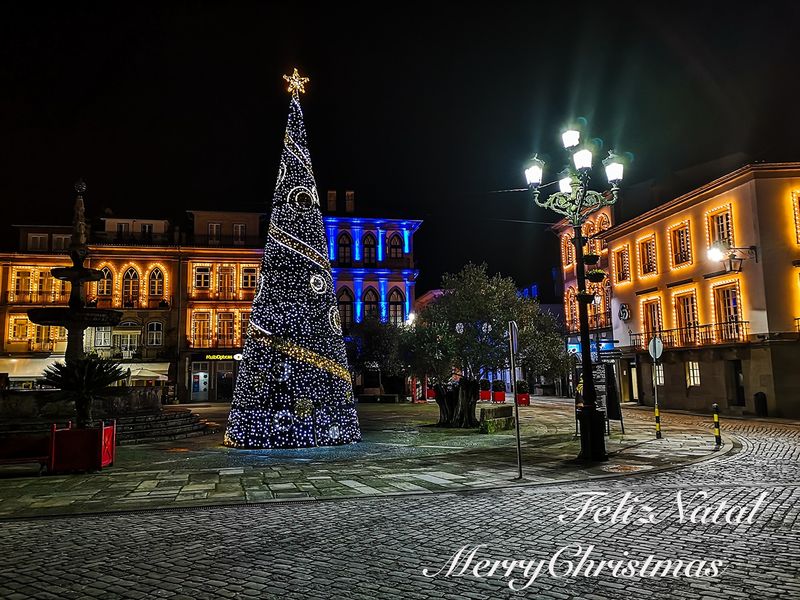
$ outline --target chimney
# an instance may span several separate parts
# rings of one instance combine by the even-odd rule
[[[328,212],[335,212],[337,208],[337,190],[327,190],[327,208]]]
[[[345,192],[346,197],[345,208],[345,212],[350,213],[354,213],[354,191],[349,190]]]

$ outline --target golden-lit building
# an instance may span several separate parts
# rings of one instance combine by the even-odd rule
[[[666,407],[709,411],[716,402],[724,413],[800,417],[800,280],[800,163],[760,164],[747,165],[628,221],[615,225],[603,234],[602,241],[607,247],[611,286],[610,313],[614,317],[613,336],[625,356],[617,363],[623,399],[653,404],[654,384],[658,386],[659,403]],[[661,364],[653,368],[646,345],[656,335],[665,345]],[[710,248],[721,249],[721,256],[709,257]]]
[[[100,270],[104,278],[87,285],[87,301],[90,305],[121,310],[124,314],[118,326],[87,329],[83,343],[87,351],[118,360],[131,371],[131,385],[162,385],[170,398],[197,402],[230,400],[243,346],[264,247],[264,213],[190,210],[187,214],[191,225],[185,232],[162,219],[102,218],[102,227],[92,232],[87,266]],[[47,365],[62,359],[67,344],[64,328],[36,326],[27,319],[27,310],[39,306],[67,304],[70,286],[52,278],[50,269],[72,264],[67,255],[72,227],[17,226],[19,237],[18,251],[0,253],[0,320],[4,333],[0,347],[0,373],[9,373],[12,386],[32,386]],[[386,321],[402,323],[413,309],[415,280],[418,272],[413,267],[413,234],[421,222],[348,216],[326,217],[337,296],[343,324],[347,326],[372,313]],[[348,192],[348,212],[352,211],[352,192]]]

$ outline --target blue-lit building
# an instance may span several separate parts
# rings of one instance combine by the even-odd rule
[[[413,236],[423,222],[419,220],[363,217],[354,215],[354,202],[353,191],[345,192],[345,213],[336,216],[337,194],[334,190],[327,193],[327,207],[329,215],[324,217],[329,247],[329,253],[340,314],[343,327],[346,331],[355,323],[362,322],[367,316],[374,316],[385,322],[401,325],[414,310],[415,282],[419,272],[415,267],[413,251]]]

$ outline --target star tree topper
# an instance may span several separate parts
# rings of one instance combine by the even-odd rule
[[[309,78],[300,76],[296,67],[294,69],[292,76],[287,75],[283,75],[283,79],[289,83],[287,90],[289,92],[296,96],[299,93],[305,93],[305,84],[309,82]]]

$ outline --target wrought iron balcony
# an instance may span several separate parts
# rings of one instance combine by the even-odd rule
[[[749,321],[735,321],[701,325],[697,324],[682,328],[634,333],[630,334],[631,346],[642,348],[646,348],[651,338],[659,335],[665,348],[686,348],[710,345],[747,343],[749,339]]]
[[[233,336],[219,336],[215,337],[209,336],[194,336],[187,339],[191,348],[224,348],[228,349],[237,348],[242,344],[237,343],[238,339]]]
[[[7,304],[28,304],[33,305],[56,304],[67,304],[70,295],[68,291],[56,292],[45,291],[29,292],[16,292],[10,291],[6,294]]]
[[[112,296],[104,295],[87,300],[87,305],[91,307],[108,308],[142,309],[153,310],[169,310],[172,305],[172,297],[166,298],[160,296],[154,297],[149,297],[142,301],[137,297],[130,297],[123,298],[121,303],[117,305],[114,304]]]

